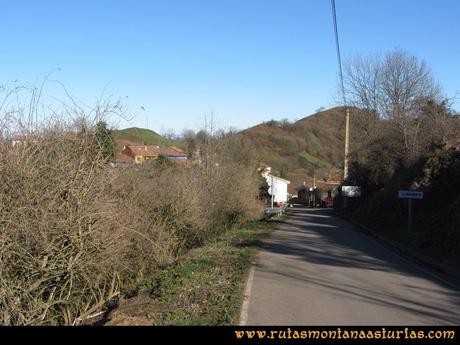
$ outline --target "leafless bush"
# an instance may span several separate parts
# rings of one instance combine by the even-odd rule
[[[256,174],[251,164],[238,162],[236,158],[238,149],[228,138],[214,136],[197,143],[200,154],[192,165],[184,168],[174,164],[160,165],[155,162],[143,165],[137,170],[126,170],[117,183],[120,193],[132,199],[132,207],[143,213],[143,218],[146,222],[143,235],[147,240],[141,245],[146,246],[143,250],[150,252],[156,265],[166,264],[188,249],[197,246],[239,224],[260,217],[262,207],[258,199],[258,183]]]
[[[108,301],[122,293],[135,291],[145,278],[173,260],[189,248],[196,246],[242,222],[253,219],[260,215],[261,207],[257,200],[258,186],[256,176],[233,136],[211,135],[197,145],[200,153],[194,164],[184,167],[156,162],[126,169],[112,169],[97,142],[95,127],[102,117],[118,108],[107,103],[88,111],[77,105],[61,108],[67,119],[55,115],[36,121],[22,121],[21,108],[14,105],[14,111],[3,111],[0,147],[0,297],[0,324],[9,325],[54,324],[77,324],[90,314],[101,310]],[[20,131],[24,136],[23,141],[13,146],[9,140],[11,133]]]
[[[2,182],[0,193],[0,253],[0,324],[74,323],[76,319],[94,311],[110,298],[115,296],[118,290],[118,279],[111,266],[110,260],[104,257],[104,249],[113,239],[111,233],[115,226],[110,205],[115,203],[106,192],[107,181],[111,178],[104,167],[102,158],[95,149],[92,133],[63,133],[59,126],[37,134],[18,146],[12,147],[5,143],[1,144],[0,171]]]
[[[102,308],[107,301],[119,294],[121,266],[120,261],[113,260],[111,255],[122,250],[120,243],[129,242],[125,226],[117,216],[121,205],[109,192],[114,173],[109,170],[96,139],[94,128],[96,121],[117,109],[118,104],[102,103],[91,109],[84,109],[71,99],[70,105],[60,104],[58,108],[45,111],[40,102],[41,88],[14,87],[9,90],[2,88],[4,98],[0,108],[0,175],[2,179],[0,185],[0,324],[75,324],[89,314]],[[14,134],[20,134],[21,138],[13,142]]]

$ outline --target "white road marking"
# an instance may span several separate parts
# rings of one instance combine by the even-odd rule
[[[241,307],[241,311],[239,321],[239,326],[243,326],[247,325],[248,316],[250,300],[250,297],[252,289],[253,280],[255,269],[254,261],[251,265],[251,266],[246,286],[244,293],[242,306]]]

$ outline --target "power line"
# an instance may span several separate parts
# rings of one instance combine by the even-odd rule
[[[342,67],[340,49],[338,33],[335,4],[335,0],[331,0],[333,19],[334,26],[337,55],[339,70],[339,74],[340,78],[342,95],[343,105],[346,106],[345,95],[345,91],[344,87]],[[344,159],[344,180],[347,180],[348,176],[349,144],[349,121],[350,117],[349,113],[349,109],[350,108],[346,107],[345,128],[345,136]],[[344,201],[346,202],[346,197]]]
[[[345,104],[345,94],[343,78],[342,66],[340,50],[338,31],[337,21],[336,17],[336,13],[335,0],[331,0],[333,19],[334,28],[335,36],[336,48],[338,63],[341,86],[342,95],[344,106]]]

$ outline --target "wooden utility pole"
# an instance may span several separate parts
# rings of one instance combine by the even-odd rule
[[[314,165],[314,169],[313,180],[313,188],[316,188],[316,165]]]
[[[275,207],[274,206],[274,191],[273,180],[273,176],[271,176],[271,208]]]
[[[347,107],[346,111],[345,128],[345,143],[344,162],[344,180],[346,180],[348,176],[348,166],[349,146],[349,120],[350,116],[349,112],[349,108]]]

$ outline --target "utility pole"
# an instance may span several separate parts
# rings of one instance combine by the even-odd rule
[[[313,207],[316,207],[316,165],[314,165],[314,169],[313,184]]]
[[[345,143],[344,162],[344,180],[346,180],[348,176],[348,165],[349,145],[349,120],[350,116],[349,112],[349,108],[347,107],[346,111],[345,136]]]
[[[313,187],[316,188],[316,167],[314,164],[314,170],[313,183]]]
[[[273,176],[271,176],[271,208],[273,208],[274,204],[274,191],[273,180]]]

